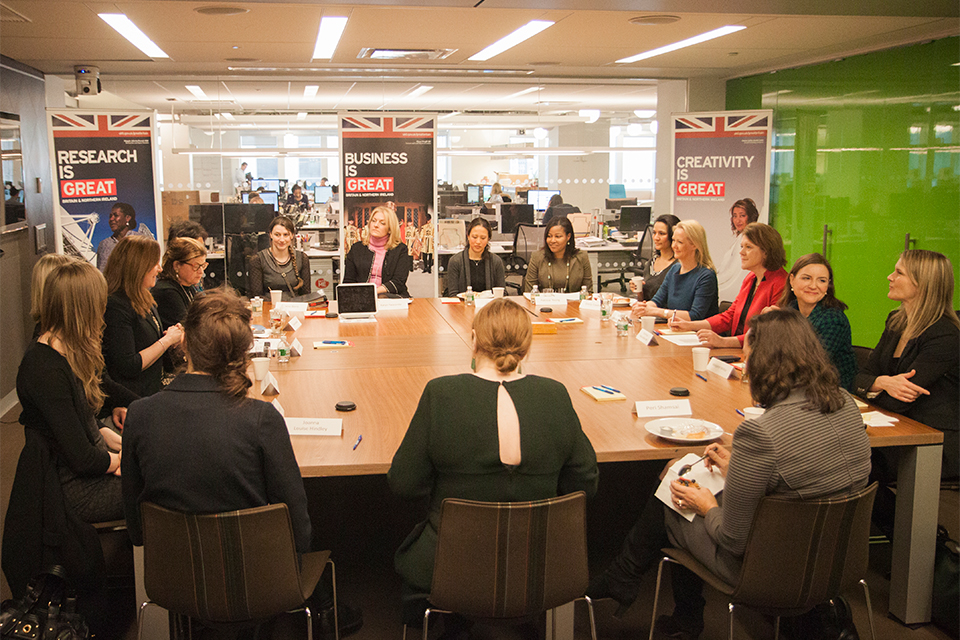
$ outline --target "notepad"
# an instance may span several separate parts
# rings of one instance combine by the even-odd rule
[[[600,402],[619,401],[626,400],[626,396],[619,392],[610,392],[595,388],[594,386],[583,386],[580,390],[597,401]]]
[[[548,318],[548,321],[558,324],[582,324],[583,320],[579,318],[573,317],[569,317],[565,318]]]
[[[558,332],[558,328],[555,323],[547,321],[536,321],[532,323],[533,334],[555,334]]]

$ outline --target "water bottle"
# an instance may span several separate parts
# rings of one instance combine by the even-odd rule
[[[539,286],[538,285],[534,285],[531,291],[531,298],[535,298],[536,296],[540,294]]]
[[[277,350],[278,358],[278,363],[281,364],[288,363],[290,359],[290,345],[286,340],[285,336],[282,336]]]
[[[587,300],[589,297],[587,286],[583,285],[585,286],[582,286],[579,294],[579,300],[582,301]]]
[[[465,295],[465,302],[467,306],[473,306],[475,302],[475,295],[472,286],[468,286]]]

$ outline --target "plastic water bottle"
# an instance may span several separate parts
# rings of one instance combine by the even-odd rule
[[[475,303],[475,294],[472,288],[472,286],[468,286],[465,295],[465,302],[467,306],[473,306]]]
[[[534,285],[531,291],[531,298],[535,298],[536,296],[540,294],[539,286],[538,285]]]
[[[288,363],[290,359],[290,346],[285,337],[286,336],[282,336],[277,350],[278,359],[278,363],[281,364]]]
[[[579,300],[582,301],[587,300],[589,297],[587,286],[583,285],[585,286],[582,286],[579,294]]]

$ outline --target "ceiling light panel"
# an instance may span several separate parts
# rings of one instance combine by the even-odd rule
[[[192,94],[196,97],[200,99],[208,99],[208,97],[205,93],[202,88],[197,85],[186,85],[185,88]]]
[[[538,34],[553,25],[554,21],[533,20],[511,33],[492,44],[468,59],[471,61],[485,61],[496,56]]]
[[[747,27],[738,25],[729,25],[655,49],[615,61],[619,64],[626,64],[654,57],[692,46],[742,30]]]
[[[411,98],[416,98],[432,90],[434,86],[422,85],[409,93],[404,97]]]
[[[304,87],[303,96],[305,98],[312,98],[316,96],[319,89],[319,85],[308,85]]]
[[[169,58],[169,56],[123,13],[100,13],[98,16],[106,22],[121,35],[142,52],[149,57],[154,59],[161,58]]]
[[[321,23],[318,32],[312,59],[331,59],[333,56],[347,23],[348,19],[347,17],[326,16],[321,19]]]

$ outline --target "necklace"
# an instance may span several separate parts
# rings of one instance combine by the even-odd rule
[[[565,284],[561,292],[564,293],[567,291],[569,283],[570,267],[570,262],[567,260],[565,264],[566,268],[566,275]],[[548,269],[547,273],[548,277],[549,288],[553,288],[552,279],[552,275],[553,265],[552,261],[548,263]]]
[[[187,300],[188,305],[192,302],[194,298],[195,290],[193,286],[185,287],[178,279],[177,283]]]

